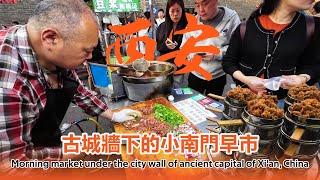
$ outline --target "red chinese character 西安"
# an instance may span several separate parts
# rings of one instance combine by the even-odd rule
[[[180,49],[181,50],[174,51],[163,55],[159,57],[159,61],[166,61],[170,59],[175,58],[174,63],[179,67],[185,64],[185,67],[175,73],[178,74],[182,74],[190,72],[195,71],[197,72],[208,80],[212,80],[212,75],[200,66],[201,56],[195,55],[192,59],[188,60],[187,57],[192,53],[204,53],[202,52],[210,53],[214,55],[219,54],[220,50],[215,46],[212,45],[208,46],[197,46],[196,43],[210,38],[219,37],[219,32],[210,26],[201,24],[198,24],[197,20],[194,16],[190,14],[186,14],[188,22],[187,28],[178,31],[173,34],[183,34],[194,31],[202,31],[197,37],[190,37]]]
[[[126,25],[120,26],[110,26],[111,31],[116,33],[118,36],[114,44],[110,45],[106,50],[106,59],[108,64],[110,60],[110,53],[112,48],[114,48],[116,58],[119,64],[123,64],[123,60],[120,52],[121,46],[126,46],[127,44],[127,53],[128,57],[130,57],[126,63],[127,64],[131,63],[136,60],[139,59],[143,58],[147,60],[153,60],[155,59],[154,55],[156,44],[156,42],[147,36],[138,37],[134,37],[129,40],[129,41],[122,44],[120,42],[128,36],[138,32],[140,30],[150,27],[150,23],[151,24],[148,20],[144,19],[136,19],[138,20],[134,22]],[[143,42],[145,44],[146,50],[145,54],[142,53],[137,50],[137,45],[139,41]]]

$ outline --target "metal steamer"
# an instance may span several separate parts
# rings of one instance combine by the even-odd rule
[[[225,97],[219,96],[212,94],[208,94],[209,97],[211,97],[215,99],[223,100],[224,106],[224,110],[213,108],[208,107],[207,109],[214,112],[219,113],[221,113],[223,118],[222,119],[221,121],[226,121],[226,123],[231,122],[228,120],[232,120],[237,119],[237,120],[241,119],[241,116],[246,106],[246,103],[239,101],[228,96]],[[227,126],[220,126],[222,134],[223,133],[238,133],[239,129],[243,126],[243,123],[239,122],[237,123],[240,125],[237,125],[232,123]]]
[[[307,160],[311,162],[318,154],[320,145],[320,119],[312,118],[305,118],[294,115],[291,110],[290,106],[285,114],[285,119],[284,124],[281,128],[281,134],[279,139],[277,143],[276,154],[276,158],[279,159],[286,157],[302,160]]]

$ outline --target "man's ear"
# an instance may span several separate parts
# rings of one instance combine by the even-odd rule
[[[57,45],[58,42],[62,40],[61,38],[61,34],[55,29],[51,28],[47,28],[43,30],[41,34],[41,41],[43,44],[43,46],[48,47],[46,48],[50,51],[55,45]]]

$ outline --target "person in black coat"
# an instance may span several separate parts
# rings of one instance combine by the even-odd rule
[[[174,35],[175,32],[179,30],[185,29],[187,25],[187,19],[185,13],[184,3],[183,0],[168,0],[166,9],[165,22],[161,23],[158,28],[157,31],[156,35],[157,47],[157,51],[162,55],[166,54],[179,49],[182,42],[183,35],[179,34],[180,35]],[[175,81],[174,85],[176,88],[184,86],[186,86],[186,75],[176,75],[174,79],[175,79]],[[169,62],[173,63],[175,59],[171,59],[167,62]],[[184,67],[182,66],[177,68],[180,69]]]
[[[320,69],[320,20],[316,17],[310,17],[314,22],[313,32],[309,37],[307,32],[308,30],[307,16],[300,11],[308,9],[312,6],[312,2],[306,1],[278,0],[268,1],[270,0],[264,0],[259,9],[252,14],[245,25],[245,31],[241,33],[241,25],[236,29],[231,39],[228,50],[222,61],[224,71],[232,76],[239,85],[246,85],[251,89],[259,93],[266,93],[265,80],[278,76],[282,77],[281,89],[277,91],[268,91],[272,94],[276,94],[280,100],[286,96],[286,89],[306,83],[310,84],[314,84],[319,75]],[[282,26],[284,28],[277,32],[273,29],[269,29],[263,26],[262,18],[267,19],[269,24],[276,24],[277,27]]]

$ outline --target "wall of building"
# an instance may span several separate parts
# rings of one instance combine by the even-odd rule
[[[16,4],[0,4],[0,24],[4,24],[6,25],[11,24],[12,21],[17,21],[22,24],[24,24],[27,22],[28,18],[32,13],[35,8],[36,4],[41,1],[39,0],[18,0]]]
[[[11,24],[12,21],[17,21],[21,23],[22,24],[26,23],[26,22],[28,18],[32,13],[37,3],[41,1],[42,0],[18,0],[17,4],[0,4],[0,24]],[[241,18],[249,17],[248,16],[252,10],[254,10],[256,5],[259,3],[259,0],[219,0],[220,5],[223,5],[232,8],[237,11]],[[161,8],[165,9],[166,3],[167,0],[155,0],[155,6],[157,9]],[[185,4],[186,8],[194,8],[194,0],[185,0]]]

